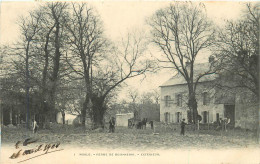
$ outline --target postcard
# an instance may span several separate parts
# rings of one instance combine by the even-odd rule
[[[0,162],[5,164],[18,163],[30,164],[37,163],[61,163],[66,164],[91,163],[120,163],[218,164],[260,164],[259,128],[260,124],[259,91],[259,16],[260,3],[256,1],[58,1],[5,1],[1,1],[0,48],[0,71],[1,137]]]

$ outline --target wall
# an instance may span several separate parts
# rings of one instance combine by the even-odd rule
[[[135,117],[134,116],[134,114],[132,113],[128,113],[126,114],[116,114],[116,126],[123,126],[127,127],[128,125],[128,119]]]
[[[159,107],[160,109],[159,105],[155,104],[150,104],[146,103],[148,104],[142,104],[141,107],[140,112],[139,110],[140,114],[140,119],[142,120],[143,118],[147,118],[148,121],[152,121],[150,120],[156,121],[160,121],[160,111]]]
[[[258,128],[260,122],[259,121],[259,116],[260,112],[259,103],[255,102],[245,101],[248,100],[253,100],[250,98],[245,98],[244,96],[238,95],[237,94],[235,109],[235,127],[238,127],[246,129],[255,130]]]

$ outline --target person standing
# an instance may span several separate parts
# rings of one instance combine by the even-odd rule
[[[116,132],[115,131],[115,119],[116,118],[112,117],[112,125],[113,123],[112,129],[112,133]]]
[[[114,133],[115,129],[115,121],[114,117],[112,117],[109,122],[109,132],[110,132]]]
[[[224,129],[227,133],[227,126],[230,122],[230,120],[227,116],[227,118],[224,118]]]
[[[33,120],[33,133],[36,133],[38,128],[38,126],[36,120]]]
[[[185,128],[186,122],[185,124],[185,119],[182,119],[181,126],[181,135],[185,136],[184,135],[185,133]]]
[[[154,129],[153,125],[153,121],[148,122],[150,123],[151,127],[151,129]]]

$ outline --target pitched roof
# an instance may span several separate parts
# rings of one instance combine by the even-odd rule
[[[187,83],[183,76],[179,73],[177,74],[161,85],[160,87],[170,86],[182,84],[187,84]],[[197,79],[198,76],[203,73],[207,72],[209,69],[209,65],[210,67],[209,63],[198,63],[200,64],[195,64],[194,67],[194,79]],[[206,75],[202,77],[199,81],[200,82],[212,81],[216,79],[217,75],[215,74],[208,74],[210,75]]]

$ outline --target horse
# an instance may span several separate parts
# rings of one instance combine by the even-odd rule
[[[148,118],[144,118],[142,119],[144,120],[135,122],[136,128],[139,129],[146,129],[147,119]]]

